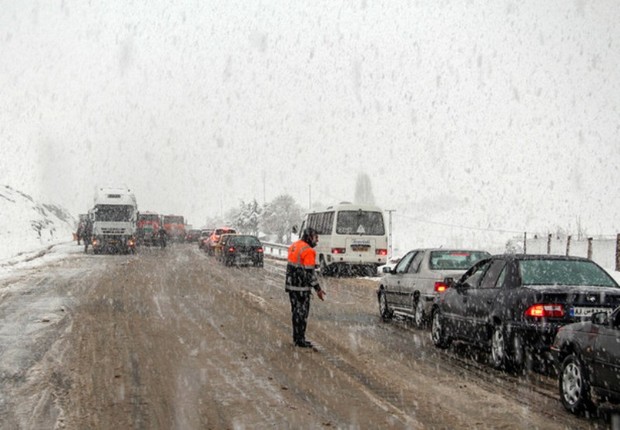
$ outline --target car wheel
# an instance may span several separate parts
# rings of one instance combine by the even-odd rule
[[[383,321],[387,321],[391,320],[393,316],[393,312],[392,311],[389,307],[389,305],[387,301],[386,295],[382,290],[379,294],[379,307],[380,315]]]
[[[563,361],[559,377],[559,386],[560,396],[563,406],[570,412],[575,414],[593,409],[593,404],[591,400],[589,378],[587,370],[579,356],[575,354],[570,354]]]
[[[448,347],[451,342],[449,338],[446,334],[445,328],[441,319],[441,312],[437,309],[432,312],[431,329],[431,338],[434,345],[438,348],[444,349]]]
[[[491,340],[490,364],[497,369],[503,368],[507,361],[506,338],[506,333],[504,327],[501,325],[496,325],[493,329]]]
[[[415,306],[414,319],[415,326],[419,328],[423,328],[425,322],[424,307],[424,302],[422,297],[418,297],[418,298],[414,305]]]
[[[513,333],[511,340],[511,358],[510,360],[511,370],[515,372],[521,372],[525,369],[526,357],[526,350],[523,339],[522,335],[518,333]]]

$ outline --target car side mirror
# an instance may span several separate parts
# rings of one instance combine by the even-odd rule
[[[608,314],[605,312],[597,312],[591,315],[591,319],[592,323],[599,325],[607,325],[608,323]]]
[[[383,267],[382,270],[383,273],[387,273],[385,274],[391,273],[391,270],[393,270],[389,267]]]
[[[297,234],[298,232],[298,228],[295,224],[292,228],[292,232],[293,234]]]
[[[454,278],[450,277],[445,277],[444,280],[445,285],[449,288],[451,288],[453,287],[455,283]]]

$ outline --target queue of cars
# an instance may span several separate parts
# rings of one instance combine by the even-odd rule
[[[454,341],[480,346],[488,351],[489,364],[499,369],[521,372],[527,363],[550,363],[557,369],[560,397],[565,409],[574,413],[592,410],[595,398],[620,403],[620,286],[606,271],[592,261],[584,258],[563,256],[505,254],[492,256],[484,251],[421,249],[408,252],[394,268],[387,268],[377,290],[380,316],[388,321],[395,313],[412,318],[418,327],[424,327],[425,318],[430,317],[431,339],[437,348],[446,348]],[[463,257],[469,258],[470,266],[444,268],[445,260],[463,261]],[[429,309],[419,303],[430,303]]]
[[[257,267],[264,267],[264,249],[259,239],[255,235],[242,234],[238,234],[234,229],[226,227],[222,227],[211,230],[203,230],[198,241],[199,248],[205,251],[208,255],[213,256],[219,261],[228,266],[234,266],[251,265]]]

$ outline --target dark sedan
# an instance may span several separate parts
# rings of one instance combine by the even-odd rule
[[[490,350],[489,359],[491,365],[497,368],[522,369],[528,354],[544,363],[551,361],[550,347],[559,328],[567,324],[587,320],[593,313],[601,311],[610,312],[620,304],[620,287],[608,273],[594,262],[585,258],[543,255],[524,255],[504,254],[481,260],[471,268],[443,294],[438,297],[433,309],[431,325],[432,340],[437,347],[447,347],[453,339],[483,346]]]
[[[264,261],[264,252],[263,247],[260,241],[256,236],[239,234],[222,235],[222,240],[219,259],[227,266],[238,265],[251,265],[259,267],[263,267]]]
[[[565,408],[572,413],[579,413],[594,409],[593,393],[598,399],[615,403],[620,403],[620,307],[609,316],[606,312],[595,313],[590,321],[566,325],[559,330],[552,346],[552,350],[558,370],[560,398]]]

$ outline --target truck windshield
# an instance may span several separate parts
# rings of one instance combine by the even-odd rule
[[[120,222],[125,221],[131,221],[133,214],[133,207],[129,205],[97,205],[96,220],[101,221],[107,222],[112,221]]]
[[[147,214],[141,214],[139,218],[140,221],[152,222],[156,222],[159,221],[159,215]]]

